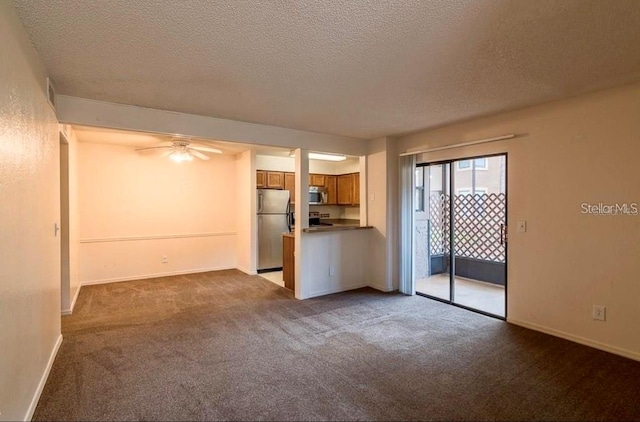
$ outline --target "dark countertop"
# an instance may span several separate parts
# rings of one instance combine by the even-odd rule
[[[302,230],[307,233],[338,231],[349,230],[370,229],[374,227],[370,226],[360,226],[360,221],[357,219],[322,219],[321,222],[325,223],[329,223],[332,225],[327,225],[311,226]],[[295,236],[293,232],[291,233],[283,233],[283,236],[291,237]]]
[[[370,229],[374,228],[371,226],[347,225],[335,225],[331,226],[315,226],[303,229],[303,232],[307,233],[339,231],[350,230]]]

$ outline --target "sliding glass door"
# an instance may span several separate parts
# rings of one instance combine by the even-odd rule
[[[418,164],[416,168],[415,253],[414,259],[415,265],[416,293],[500,318],[506,318],[506,243],[507,167],[506,154],[435,163]]]

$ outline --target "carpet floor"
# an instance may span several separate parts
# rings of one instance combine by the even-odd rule
[[[232,270],[83,287],[73,315],[63,317],[63,341],[34,416],[34,420],[640,420],[640,363],[421,297],[380,292],[367,288],[304,301],[295,300],[291,292],[261,278]]]

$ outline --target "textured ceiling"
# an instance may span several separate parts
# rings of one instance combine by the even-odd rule
[[[271,0],[165,1],[14,0],[18,12],[60,94],[313,131],[364,138],[405,133],[640,80],[640,0],[487,1],[355,0]]]

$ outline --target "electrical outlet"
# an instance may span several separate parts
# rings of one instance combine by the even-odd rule
[[[161,258],[161,262],[164,263],[168,263],[168,259],[167,255],[163,255]]]
[[[329,269],[329,276],[335,276],[335,268],[334,266],[330,266]]]
[[[605,306],[597,305],[593,305],[593,319],[596,320],[602,321],[606,321],[606,308]]]

